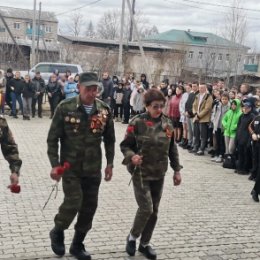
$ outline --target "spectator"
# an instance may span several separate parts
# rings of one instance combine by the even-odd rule
[[[4,114],[5,102],[6,86],[6,79],[4,75],[4,71],[2,70],[0,70],[0,99],[1,113]]]
[[[21,111],[22,116],[23,114],[23,103],[21,95],[24,88],[24,80],[22,79],[19,71],[16,71],[13,79],[11,79],[10,84],[11,91],[12,105],[12,114],[14,118],[18,118],[16,108],[16,102],[17,100],[19,104],[19,108]]]
[[[68,82],[65,84],[64,89],[65,99],[67,99],[78,95],[79,93],[79,92],[78,88],[77,83],[74,82],[74,78],[73,76],[69,76],[68,78]]]
[[[235,149],[235,138],[237,129],[237,125],[240,117],[242,113],[241,110],[241,101],[238,99],[236,99],[231,102],[231,106],[229,110],[227,111],[222,120],[223,130],[224,130],[225,146],[225,154],[227,154],[231,155],[234,153]]]
[[[79,74],[76,74],[74,78],[74,82],[77,83],[79,82]]]
[[[252,155],[251,148],[251,140],[250,135],[248,129],[249,125],[253,120],[255,116],[252,112],[252,110],[253,104],[249,102],[243,102],[242,106],[242,110],[243,114],[240,116],[237,127],[237,131],[235,141],[235,143],[237,150],[238,157],[236,171],[239,175],[240,174],[246,175],[249,174],[249,170],[251,167],[252,163],[251,159]]]
[[[170,103],[169,114],[170,119],[171,119],[173,124],[175,141],[178,143],[181,141],[182,124],[180,121],[180,113],[179,106],[180,102],[184,89],[180,84],[176,89],[176,95],[173,96]]]
[[[144,112],[144,105],[143,101],[144,95],[145,90],[144,89],[142,83],[138,82],[140,83],[137,83],[137,91],[134,97],[133,102],[133,109],[135,114],[139,114]]]
[[[32,99],[32,115],[33,119],[35,117],[36,109],[36,103],[38,107],[38,117],[41,118],[42,118],[42,109],[43,97],[46,90],[45,82],[42,78],[40,72],[36,72],[35,76],[32,80],[33,87],[35,91],[35,93]]]
[[[195,98],[193,105],[193,113],[195,116],[193,120],[194,120],[194,135],[195,137],[193,150],[189,151],[197,155],[204,155],[204,151],[207,145],[208,129],[208,125],[210,121],[213,100],[211,95],[207,92],[207,88],[205,83],[200,83],[199,88],[199,93]]]
[[[166,83],[163,81],[162,81],[159,86],[159,88],[164,95],[166,97],[168,93],[168,89]]]
[[[222,120],[225,114],[229,109],[230,105],[229,100],[229,96],[227,92],[224,92],[221,96],[221,101],[214,104],[213,111],[211,118],[211,121],[213,125],[213,135],[215,139],[215,157],[212,158],[212,162],[213,161],[220,163],[223,161],[223,157],[225,153],[225,144],[224,137],[223,133]]]
[[[232,90],[230,91],[229,92],[229,99],[231,103],[236,97],[237,92],[236,92]]]
[[[51,77],[50,81],[47,85],[46,91],[47,91],[49,102],[51,110],[51,114],[50,119],[53,117],[54,113],[55,110],[61,99],[61,87],[59,83],[56,75],[54,73]]]
[[[149,82],[147,82],[146,74],[141,74],[141,80],[140,80],[143,85],[144,90],[148,90],[149,88]]]
[[[118,82],[118,86],[115,87],[114,94],[115,105],[114,112],[115,121],[119,121],[122,122],[123,112],[123,84],[122,82]]]
[[[31,111],[32,103],[32,98],[33,98],[35,94],[35,90],[30,78],[29,75],[26,75],[24,78],[25,81],[23,91],[22,90],[23,98],[23,120],[30,120]]]
[[[167,116],[168,118],[169,114],[171,100],[173,96],[173,91],[170,87],[168,90],[167,96],[165,98],[166,102],[165,100],[165,107],[163,109],[163,114]]]
[[[193,149],[194,137],[194,124],[193,120],[194,116],[192,106],[193,108],[193,103],[197,94],[199,93],[198,90],[198,86],[199,88],[198,82],[193,82],[192,85],[192,89],[190,93],[189,94],[187,101],[185,105],[185,113],[187,118],[188,136],[188,143],[187,148],[188,150],[192,150]]]
[[[123,90],[123,96],[122,100],[123,106],[124,117],[124,121],[121,123],[125,124],[128,124],[130,116],[130,109],[131,111],[130,102],[131,92],[130,82],[126,82],[125,88]]]
[[[104,89],[102,96],[102,100],[110,106],[111,104],[111,102],[113,98],[113,91],[114,87],[113,82],[109,76],[108,72],[104,72],[102,78],[102,82]]]
[[[185,111],[185,106],[192,88],[192,85],[190,84],[185,84],[185,91],[182,95],[179,106],[180,114],[180,121],[182,124],[183,133],[182,134],[182,141],[180,145],[181,147],[185,149],[187,147],[188,143],[188,132],[187,119]]]
[[[13,73],[11,68],[8,68],[6,74],[6,86],[5,101],[8,106],[9,107],[11,112],[10,111],[10,116],[13,116],[12,111],[12,105],[11,92],[12,92],[11,88],[10,83],[13,78]]]

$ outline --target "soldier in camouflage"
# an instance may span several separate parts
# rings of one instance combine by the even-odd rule
[[[19,157],[19,154],[17,145],[14,140],[11,130],[10,130],[6,120],[1,114],[0,117],[0,140],[1,148],[4,158],[8,161],[10,170],[11,170],[11,174],[10,179],[11,185],[17,185],[19,182],[19,174],[22,163],[22,161]]]
[[[181,181],[180,171],[182,167],[179,162],[178,150],[174,140],[172,123],[167,117],[162,114],[162,110],[165,104],[165,99],[162,93],[156,89],[149,89],[144,96],[144,101],[147,112],[134,117],[128,126],[125,138],[120,144],[121,150],[124,156],[123,164],[127,165],[128,170],[132,175],[135,198],[139,208],[138,208],[132,228],[127,238],[126,251],[131,256],[135,255],[136,249],[136,239],[141,236],[140,240],[139,251],[145,255],[148,259],[157,259],[156,251],[149,245],[157,220],[158,209],[163,189],[164,177],[168,167],[168,158],[170,161],[170,165],[174,171],[173,179],[174,185],[179,185]]]
[[[65,162],[70,163],[70,168],[66,170],[62,176],[62,184],[65,197],[54,220],[56,226],[50,231],[51,244],[53,252],[60,256],[65,255],[64,236],[64,230],[68,228],[77,214],[77,221],[75,225],[75,234],[70,249],[71,254],[80,260],[87,260],[91,259],[90,254],[84,248],[83,242],[87,233],[92,228],[92,221],[97,207],[99,186],[101,181],[101,163],[102,159],[101,148],[101,141],[104,140],[105,153],[107,161],[107,165],[105,169],[105,180],[110,181],[112,177],[112,170],[113,166],[115,137],[113,119],[108,105],[96,98],[98,84],[98,79],[96,73],[81,73],[79,81],[79,89],[80,95],[66,100],[60,103],[55,112],[50,128],[47,141],[48,145],[48,155],[52,167],[51,176],[53,179],[59,181],[61,177],[57,174],[57,168]],[[60,143],[60,157],[58,152],[59,148]]]

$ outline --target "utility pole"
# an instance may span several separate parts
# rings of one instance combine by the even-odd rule
[[[122,4],[121,21],[120,36],[119,51],[118,64],[118,68],[117,70],[120,75],[120,78],[122,78],[124,71],[123,60],[122,55],[123,57],[123,34],[124,24],[125,8],[125,0],[122,0]]]
[[[34,0],[33,18],[32,31],[32,40],[31,55],[31,66],[32,68],[35,64],[35,40],[36,24],[36,0]]]
[[[39,8],[38,23],[37,38],[37,46],[36,59],[37,64],[39,61],[39,44],[40,32],[41,16],[41,1],[39,4]]]
[[[130,24],[129,39],[130,43],[133,39],[133,21],[131,17]],[[132,13],[133,17],[135,14],[135,0],[132,0],[132,9],[128,11],[131,13]]]
[[[145,66],[145,71],[149,78],[151,78],[150,75],[150,73],[148,69],[149,68],[148,66],[148,62],[145,55],[143,48],[142,42],[140,38],[136,23],[133,15],[131,11],[132,9],[131,10],[131,5],[130,0],[126,0],[128,5],[129,10],[132,22],[133,22],[133,26],[136,33],[138,43],[142,59],[144,60]]]

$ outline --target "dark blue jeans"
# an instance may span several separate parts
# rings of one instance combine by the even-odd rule
[[[19,110],[20,108],[22,115],[23,113],[23,104],[21,94],[16,93],[12,92],[11,91],[12,107],[12,113],[14,117],[16,114],[16,101],[18,101],[19,105]]]

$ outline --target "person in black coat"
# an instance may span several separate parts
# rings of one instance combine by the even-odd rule
[[[24,81],[21,77],[21,75],[19,71],[16,71],[15,74],[14,78],[10,80],[10,88],[11,92],[10,93],[12,101],[12,114],[14,118],[18,118],[17,115],[16,106],[16,102],[17,100],[19,104],[19,108],[21,111],[22,116],[23,114],[23,106],[22,97],[21,95],[24,88]]]
[[[122,100],[123,106],[124,119],[122,123],[124,124],[128,124],[130,116],[130,112],[131,108],[130,103],[130,99],[132,91],[131,90],[130,83],[128,82],[126,82],[126,84],[123,90],[123,96]]]
[[[254,119],[254,115],[252,112],[252,103],[246,102],[244,102],[243,105],[242,109],[243,113],[239,119],[237,129],[235,142],[237,150],[238,161],[237,162],[236,172],[239,174],[249,174],[249,168],[250,170],[252,164],[251,159],[252,155],[251,146],[251,140],[250,135],[248,129],[249,125],[252,121]]]
[[[253,151],[253,168],[256,170],[252,174],[253,179],[255,180],[255,184],[251,192],[252,197],[255,202],[259,202],[259,198],[258,196],[260,193],[260,115],[259,115],[255,117],[249,125],[248,129],[251,136],[252,141],[255,148]]]
[[[61,87],[59,83],[56,75],[54,74],[53,74],[50,79],[49,83],[47,85],[46,89],[48,96],[51,111],[51,115],[50,118],[52,118],[54,114],[54,112],[57,106],[61,100]]]
[[[11,113],[10,112],[10,116],[13,116],[12,111],[12,107],[11,90],[10,83],[13,78],[13,72],[11,68],[8,68],[6,72],[6,84],[5,101],[6,103],[10,109]]]
[[[22,90],[23,98],[23,120],[30,120],[31,111],[32,103],[32,99],[35,93],[35,91],[32,83],[28,74],[24,78],[25,81],[23,91]]]

